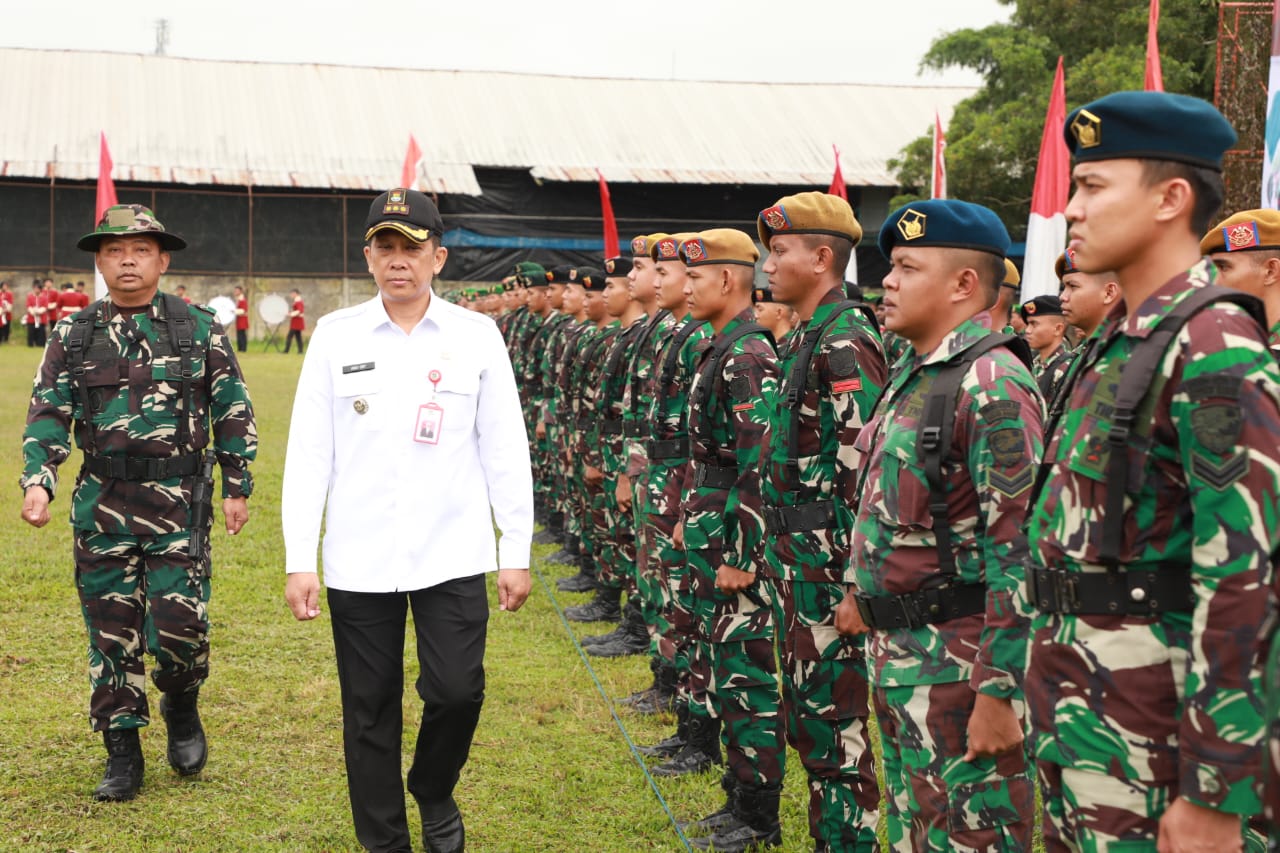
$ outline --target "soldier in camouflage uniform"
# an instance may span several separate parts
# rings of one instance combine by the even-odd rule
[[[526,291],[527,319],[515,336],[512,346],[512,363],[521,399],[522,410],[529,439],[530,455],[533,464],[535,521],[544,525],[548,522],[549,507],[545,473],[544,442],[537,437],[537,425],[540,421],[541,381],[536,377],[537,351],[536,343],[544,338],[543,325],[552,312],[547,296],[547,282],[544,268],[532,262],[522,262],[516,265],[516,274],[521,280]]]
[[[1267,609],[1258,587],[1272,577],[1280,536],[1273,512],[1280,499],[1280,373],[1269,354],[1259,304],[1244,294],[1214,287],[1216,271],[1197,245],[1222,197],[1221,163],[1237,136],[1214,106],[1191,97],[1153,92],[1125,92],[1107,96],[1072,112],[1063,131],[1075,158],[1075,192],[1066,210],[1075,264],[1087,274],[1114,269],[1123,297],[1094,335],[1068,381],[1066,411],[1052,429],[1027,530],[1036,552],[1028,593],[1036,608],[1026,688],[1046,816],[1047,849],[1240,850],[1246,817],[1257,814],[1263,716],[1255,643]]]
[[[649,417],[651,437],[646,444],[646,490],[642,512],[649,540],[651,568],[660,578],[664,603],[656,635],[656,659],[663,661],[651,690],[632,704],[640,710],[662,708],[666,691],[670,691],[678,725],[675,734],[650,747],[639,749],[644,754],[673,760],[664,764],[667,771],[699,772],[714,763],[719,754],[692,749],[687,751],[690,714],[703,718],[702,728],[710,728],[711,705],[706,693],[710,671],[692,676],[690,649],[696,635],[691,587],[684,550],[673,539],[679,518],[682,487],[691,458],[687,426],[688,392],[701,350],[698,346],[711,335],[706,323],[691,316],[684,290],[687,280],[684,264],[678,259],[678,242],[676,259],[655,260],[658,279],[658,307],[674,316],[678,324],[656,355],[654,392]],[[681,243],[684,237],[673,235]]]
[[[738,851],[781,844],[778,806],[785,756],[773,637],[771,586],[763,576],[760,458],[778,378],[775,351],[766,331],[755,322],[749,299],[758,253],[750,236],[734,229],[711,229],[683,242],[679,251],[687,273],[686,295],[692,316],[709,323],[714,333],[700,359],[690,388],[689,431],[693,459],[683,485],[682,520],[676,541],[686,548],[699,633],[696,653],[707,655],[712,676],[709,693],[723,727],[723,741],[733,785],[728,815],[705,836],[691,840],[698,849]],[[701,721],[691,718],[689,740],[697,744],[713,733],[695,725]]]
[[[564,548],[547,558],[550,563],[576,564],[581,550],[582,515],[574,510],[578,506],[581,484],[574,473],[576,465],[572,457],[572,449],[576,441],[574,420],[569,411],[573,392],[571,386],[573,368],[586,341],[582,337],[594,327],[586,315],[586,296],[583,279],[589,273],[595,273],[597,284],[603,280],[601,273],[583,268],[571,268],[571,279],[566,284],[562,302],[562,311],[571,316],[572,322],[565,326],[559,356],[551,366],[553,388],[551,409],[556,415],[556,440],[555,455],[560,467],[563,485],[564,535]]]
[[[1083,273],[1074,264],[1072,250],[1068,249],[1061,254],[1055,263],[1055,271],[1060,283],[1060,299],[1064,317],[1070,325],[1078,329],[1084,339],[1088,339],[1101,324],[1112,307],[1120,301],[1121,295],[1113,273],[1109,272],[1094,274]]]
[[[556,353],[566,325],[572,321],[570,316],[562,312],[564,285],[568,268],[564,268],[558,277],[556,271],[547,270],[544,275],[546,289],[545,296],[548,309],[541,326],[531,340],[529,358],[523,381],[528,386],[534,409],[534,436],[538,449],[536,456],[538,475],[535,479],[535,491],[543,494],[546,507],[546,520],[543,530],[533,536],[535,545],[560,541],[563,536],[564,510],[559,506],[560,494],[557,475],[559,468],[553,449],[555,428],[552,407],[553,385],[550,366]]]
[[[1060,300],[1057,296],[1038,296],[1019,305],[1018,313],[1024,324],[1023,336],[1034,353],[1032,373],[1045,400],[1051,401],[1062,384],[1075,355],[1065,342],[1066,322]]]
[[[1009,238],[998,217],[985,207],[954,200],[931,200],[894,211],[881,229],[879,247],[892,266],[885,282],[886,326],[912,341],[913,353],[895,374],[855,446],[864,455],[851,547],[855,586],[838,608],[837,628],[855,633],[868,626],[867,659],[883,750],[890,847],[900,851],[1031,851],[1034,796],[1022,729],[1022,685],[1029,617],[1021,588],[1028,545],[1019,531],[1041,449],[1041,399],[1028,368],[1029,354],[1019,339],[992,332],[991,306],[995,305]]]
[[[1269,346],[1274,356],[1280,361],[1280,211],[1255,209],[1238,212],[1217,225],[1202,238],[1200,248],[1214,262],[1219,274],[1219,284],[1249,293],[1263,302],[1269,331]]]
[[[835,611],[850,581],[849,544],[858,462],[854,444],[885,383],[887,372],[879,335],[864,306],[844,298],[843,273],[862,231],[847,201],[828,193],[808,192],[782,198],[756,218],[760,239],[770,252],[764,264],[773,301],[796,309],[801,322],[779,354],[780,386],[772,414],[762,485],[767,534],[765,575],[772,580],[788,739],[806,769],[809,789],[809,830],[818,850],[840,853],[874,850],[880,798],[870,745],[868,685],[862,638],[840,635],[834,627]]]
[[[46,524],[57,483],[57,468],[70,456],[70,431],[85,454],[71,501],[76,581],[89,638],[92,728],[102,732],[109,757],[105,775],[93,795],[100,800],[132,800],[143,782],[144,762],[137,730],[150,722],[142,653],[148,649],[157,659],[151,678],[162,694],[159,708],[168,728],[167,760],[183,776],[200,772],[208,751],[197,708],[198,691],[209,674],[210,531],[213,457],[221,466],[224,522],[229,533],[237,533],[248,520],[246,500],[253,488],[248,466],[256,454],[256,429],[251,404],[232,346],[213,313],[157,291],[172,252],[187,245],[141,205],[118,205],[108,209],[94,232],[80,239],[78,248],[95,253],[111,296],[56,324],[36,376],[23,440],[23,519],[38,528]]]
[[[760,288],[753,288],[752,301],[756,321],[766,328],[774,339],[780,353],[786,348],[790,337],[798,321],[795,311],[787,305],[775,301],[768,287]]]

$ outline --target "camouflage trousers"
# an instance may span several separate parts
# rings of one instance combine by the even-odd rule
[[[1044,839],[1046,853],[1094,853],[1156,851],[1160,818],[1177,794],[1176,784],[1128,779],[1040,760],[1036,763],[1044,810]],[[1251,831],[1242,818],[1241,825],[1246,850],[1260,853],[1267,848],[1261,833]]]
[[[962,760],[967,750],[967,728],[976,695],[966,682],[874,688],[872,693],[881,736],[888,807],[887,822],[889,846],[896,851],[985,851],[1003,853],[1032,850],[1034,790],[1024,749],[1015,749],[996,759],[980,758],[968,763]],[[1020,701],[1014,707],[1022,713]]]
[[[880,797],[869,733],[869,692],[862,638],[840,635],[834,628],[834,610],[845,594],[843,584],[774,579],[774,609],[782,674],[782,699],[788,743],[796,750],[807,775],[809,791],[808,814],[810,836],[833,853],[850,853],[875,850]]]
[[[600,487],[588,485],[585,478],[584,466],[582,462],[583,448],[575,448],[574,464],[573,465],[576,488],[573,493],[573,511],[580,520],[579,547],[584,559],[593,560],[597,552],[598,529],[594,506]]]
[[[602,485],[600,520],[604,523],[596,530],[598,549],[599,570],[597,578],[605,587],[625,589],[629,595],[635,591],[635,536],[630,514],[622,511],[616,499],[617,475],[606,472]]]
[[[761,577],[743,593],[725,594],[715,588],[715,569],[722,563],[722,553],[715,549],[689,551],[689,570],[698,632],[691,662],[691,679],[707,678],[708,715],[722,718],[721,734],[729,773],[744,784],[761,785],[782,782],[785,757],[785,745],[774,641],[772,591],[769,581]]]
[[[209,675],[209,623],[207,608],[211,590],[207,552],[195,561],[186,554],[190,538],[187,531],[155,536],[112,535],[76,530],[74,548],[77,588],[87,629],[90,684],[90,717],[94,731],[135,728],[147,725],[150,719],[145,689],[144,652],[150,652],[156,660],[151,679],[161,692],[184,692],[200,686]]]
[[[641,599],[644,616],[653,637],[652,653],[668,661],[674,661],[679,640],[675,626],[671,622],[673,601],[672,594],[671,572],[682,568],[685,561],[684,551],[675,547],[673,533],[679,516],[661,516],[642,512],[642,523],[638,531],[637,554],[637,589]]]

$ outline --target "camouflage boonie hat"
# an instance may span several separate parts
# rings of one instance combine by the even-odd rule
[[[110,207],[106,210],[94,231],[81,237],[77,243],[77,248],[83,251],[96,252],[103,238],[107,237],[140,234],[151,236],[157,239],[164,251],[182,250],[188,244],[181,236],[168,231],[149,208],[139,204],[122,204]]]

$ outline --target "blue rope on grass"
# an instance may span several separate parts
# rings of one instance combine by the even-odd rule
[[[618,729],[621,733],[632,755],[676,833],[686,850],[692,853],[694,849],[680,827],[675,816],[661,792],[625,726],[616,711],[616,707],[590,663],[589,659],[574,633],[544,575],[538,568],[532,568],[547,594],[599,693],[605,702]]]

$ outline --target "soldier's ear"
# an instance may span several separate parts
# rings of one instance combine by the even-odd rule
[[[1263,282],[1264,286],[1280,286],[1280,256],[1273,256],[1265,260],[1263,266]]]

